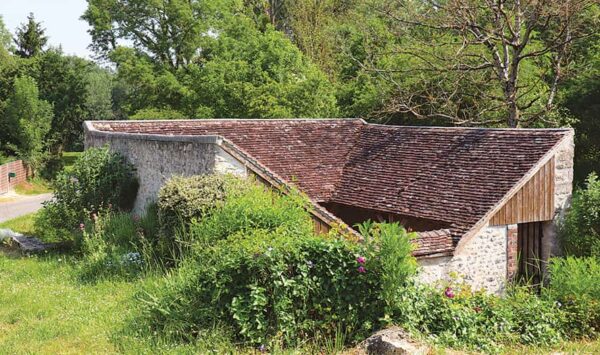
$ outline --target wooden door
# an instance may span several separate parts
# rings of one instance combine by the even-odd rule
[[[518,224],[518,259],[519,263],[518,274],[521,279],[534,284],[539,284],[542,279],[542,264],[541,259],[542,255],[541,251],[542,247],[543,230],[542,229],[542,222],[533,222],[527,223]]]

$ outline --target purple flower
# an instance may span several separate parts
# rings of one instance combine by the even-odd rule
[[[85,230],[85,225],[84,223],[80,223],[79,228],[82,232],[83,231]]]
[[[447,287],[444,292],[444,295],[449,298],[451,299],[455,297],[455,295],[451,287]]]
[[[267,351],[265,350],[267,350],[265,345],[263,344],[258,347],[259,352],[263,353]]]
[[[365,264],[366,260],[367,259],[363,256],[358,256],[360,257],[357,257],[356,261],[360,264]]]
[[[364,273],[366,272],[366,268],[365,270],[364,265],[363,267],[362,265],[358,267],[357,271],[360,273]]]

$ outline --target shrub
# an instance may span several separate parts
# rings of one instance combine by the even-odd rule
[[[375,223],[368,221],[358,225],[359,232],[365,239],[366,247],[371,250],[370,254],[378,254],[378,261],[380,264],[380,275],[382,286],[382,297],[386,305],[386,318],[392,312],[397,302],[396,298],[405,289],[412,277],[416,274],[417,268],[416,258],[412,257],[412,252],[416,246],[412,241],[417,237],[416,233],[408,233],[402,226],[397,223]]]
[[[574,195],[571,208],[567,213],[564,222],[561,227],[560,234],[562,245],[566,254],[576,256],[593,256],[600,257],[600,181],[595,174],[591,173],[588,177],[586,183],[586,188],[578,190]]]
[[[548,299],[556,301],[568,315],[568,325],[567,330],[570,335],[575,337],[586,336],[595,336],[600,330],[600,263],[596,257],[581,258],[567,257],[551,259],[549,269],[550,281],[547,287],[543,289],[544,294]]]
[[[489,351],[495,349],[502,344],[525,344],[548,345],[555,344],[563,338],[562,332],[564,321],[564,314],[555,306],[554,302],[543,300],[524,288],[515,288],[502,298],[482,292],[474,292],[466,285],[449,283],[438,287],[417,284],[407,288],[398,295],[397,306],[393,319],[404,327],[416,333],[426,334],[435,342],[444,346],[463,347]]]
[[[283,196],[262,186],[251,183],[235,198],[228,197],[208,215],[192,223],[187,233],[187,239],[194,247],[175,274],[165,284],[140,294],[145,329],[187,339],[217,324],[233,328],[242,341],[261,344],[271,341],[296,344],[312,337],[339,335],[341,329],[345,330],[345,340],[355,340],[364,337],[379,325],[385,306],[382,297],[382,260],[415,263],[409,255],[380,250],[404,244],[400,243],[378,243],[387,238],[388,231],[401,231],[398,225],[388,228],[383,225],[372,225],[371,233],[379,236],[369,245],[350,242],[338,235],[314,236],[311,218],[306,209],[306,200],[295,193]],[[404,249],[410,255],[410,247]]]
[[[91,148],[84,152],[69,171],[62,171],[53,183],[54,199],[46,204],[40,213],[35,228],[50,237],[49,239],[66,239],[72,236],[72,231],[76,230],[80,223],[93,213],[107,207],[126,210],[131,208],[137,191],[137,183],[134,176],[134,169],[120,154],[110,152],[107,146],[102,148]]]
[[[188,224],[194,219],[199,219],[216,207],[217,204],[225,199],[225,186],[229,178],[224,176],[211,174],[212,175],[201,175],[189,177],[173,177],[160,189],[158,199],[158,204],[159,219],[161,226],[161,232],[166,235],[171,234],[181,223]]]

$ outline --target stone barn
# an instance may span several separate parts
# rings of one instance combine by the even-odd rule
[[[253,175],[266,184],[277,187],[294,185],[308,196],[313,206],[311,212],[317,232],[327,232],[333,225],[352,226],[367,219],[400,222],[407,228],[418,232],[418,247],[414,253],[422,267],[420,277],[425,283],[445,278],[454,271],[476,289],[484,288],[491,292],[502,293],[507,281],[520,274],[539,279],[542,262],[557,251],[556,231],[557,223],[569,203],[572,191],[573,133],[572,129],[495,129],[391,126],[371,124],[359,119],[223,120],[121,121],[89,121],[85,123],[85,146],[95,147],[107,144],[125,156],[136,166],[140,185],[135,209],[139,212],[154,199],[163,183],[173,175],[229,173],[245,176]]]

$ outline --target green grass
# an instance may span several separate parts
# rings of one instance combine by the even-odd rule
[[[15,193],[22,195],[36,195],[51,192],[51,190],[49,182],[43,179],[39,178],[34,178],[20,184],[15,187]]]
[[[62,159],[64,165],[64,169],[68,171],[72,169],[72,167],[75,162],[80,156],[83,152],[63,152]]]
[[[24,215],[8,221],[0,223],[0,228],[7,228],[20,233],[28,235],[34,235],[34,224],[36,213],[32,213],[30,214]]]

